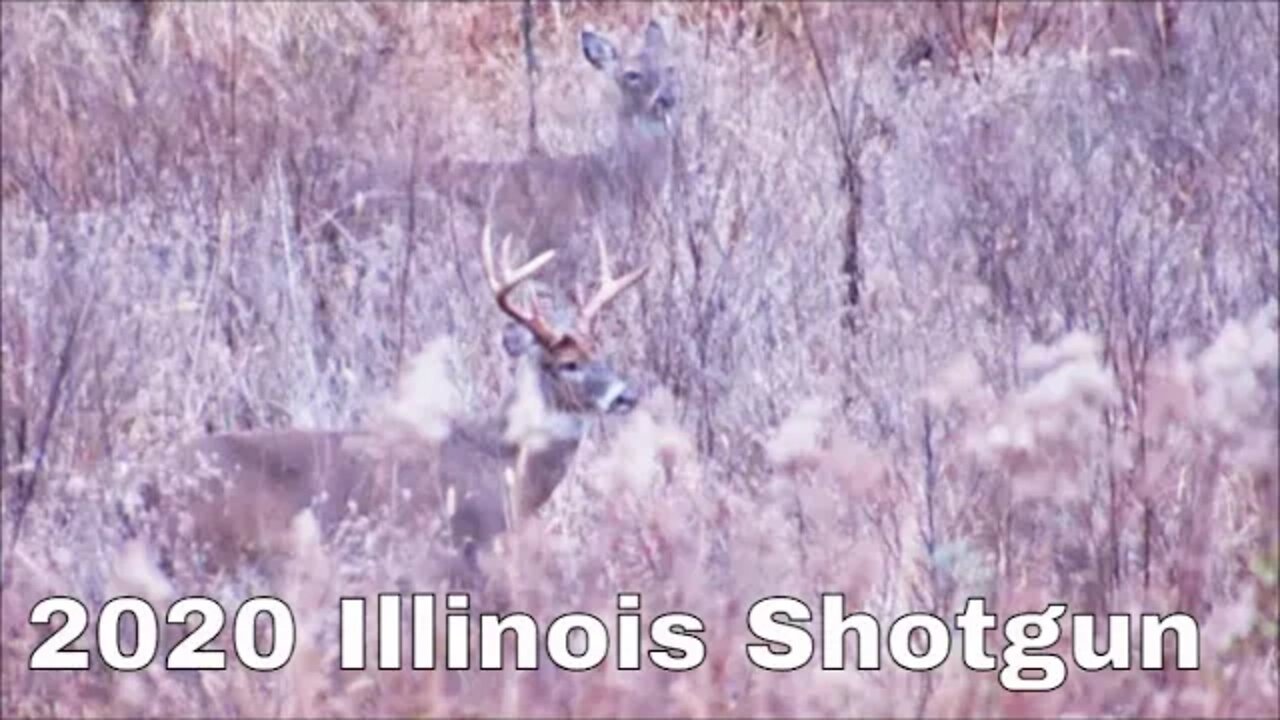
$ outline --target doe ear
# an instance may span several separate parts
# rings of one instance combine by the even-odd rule
[[[502,335],[502,345],[507,354],[513,357],[523,356],[535,347],[537,343],[536,339],[532,332],[519,323],[511,322],[504,327]]]
[[[589,30],[584,30],[581,35],[582,49],[587,60],[598,69],[607,70],[617,61],[619,54],[614,45],[607,39]]]

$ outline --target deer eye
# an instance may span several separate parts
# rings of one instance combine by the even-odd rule
[[[565,361],[559,364],[559,370],[568,373],[575,373],[581,371],[581,366],[579,362],[571,360],[569,361]]]
[[[628,71],[623,74],[623,80],[627,85],[634,86],[638,85],[642,82],[643,78],[642,74],[637,71]]]

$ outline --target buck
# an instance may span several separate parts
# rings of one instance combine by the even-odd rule
[[[570,328],[557,327],[531,302],[517,303],[513,293],[552,263],[556,251],[547,251],[517,268],[510,268],[510,238],[505,239],[496,257],[490,226],[485,225],[480,258],[496,304],[510,319],[501,343],[517,360],[518,385],[543,407],[531,427],[513,428],[510,410],[519,393],[509,395],[495,415],[456,422],[444,440],[389,448],[379,443],[376,430],[326,431],[282,430],[230,433],[205,437],[181,448],[161,478],[149,480],[143,489],[144,518],[170,523],[167,532],[156,533],[168,567],[209,574],[246,561],[268,560],[289,542],[290,519],[309,509],[327,538],[345,522],[362,518],[377,523],[398,522],[421,523],[424,518],[445,517],[446,535],[470,578],[476,578],[479,553],[515,523],[532,516],[547,502],[567,473],[591,415],[627,413],[638,402],[635,390],[598,352],[593,337],[595,320],[606,306],[645,275],[647,265],[615,277],[605,242],[599,241],[600,284],[594,295],[579,307]]]
[[[616,134],[613,142],[592,152],[570,155],[548,155],[537,151],[515,162],[439,161],[426,172],[431,186],[450,203],[492,220],[498,236],[513,235],[527,239],[530,255],[553,249],[565,250],[570,262],[557,264],[547,279],[550,286],[563,294],[573,291],[569,283],[581,274],[577,259],[589,257],[586,229],[594,222],[615,229],[635,226],[656,209],[668,183],[673,165],[674,116],[681,92],[665,34],[658,22],[650,21],[638,46],[626,53],[606,37],[585,29],[581,34],[581,48],[586,61],[612,80],[618,91]]]

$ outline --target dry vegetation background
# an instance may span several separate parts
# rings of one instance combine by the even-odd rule
[[[653,227],[607,229],[620,254],[655,266],[609,337],[614,360],[647,388],[641,411],[596,428],[551,504],[519,536],[518,603],[543,617],[578,609],[612,616],[614,591],[642,591],[645,614],[689,610],[704,618],[709,661],[693,673],[338,673],[333,638],[338,594],[385,591],[402,570],[370,529],[362,551],[299,536],[294,573],[275,591],[293,602],[301,639],[287,670],[270,676],[28,673],[25,663],[38,638],[25,617],[37,598],[65,592],[95,605],[123,591],[163,600],[197,592],[233,599],[264,588],[249,575],[180,586],[156,574],[144,547],[123,544],[117,481],[150,453],[210,431],[270,427],[334,428],[367,424],[388,401],[430,412],[449,380],[466,409],[491,408],[511,383],[497,346],[498,316],[482,286],[473,237],[399,171],[409,157],[519,158],[529,145],[521,4],[5,3],[0,16],[3,92],[3,626],[3,716],[601,715],[1012,715],[1275,716],[1277,704],[1278,307],[1280,14],[1275,4],[596,4],[538,1],[534,6],[539,141],[552,152],[582,151],[605,143],[611,130],[610,86],[582,60],[576,39],[583,25],[626,37],[654,15],[667,25],[683,79],[678,187]],[[1012,696],[953,656],[937,673],[752,670],[744,655],[746,606],[766,594],[829,592],[887,618],[915,610],[951,614],[976,594],[1002,615],[1066,601],[1074,612],[1191,612],[1202,621],[1202,670],[1073,673],[1057,693]]]

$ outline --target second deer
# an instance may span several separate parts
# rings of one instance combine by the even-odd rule
[[[527,238],[527,251],[532,254],[554,249],[564,250],[568,261],[551,268],[548,284],[563,296],[573,291],[572,282],[581,273],[576,259],[590,256],[589,245],[582,239],[590,236],[591,223],[600,223],[615,237],[657,210],[673,171],[674,120],[681,91],[665,32],[657,22],[651,20],[641,38],[628,52],[606,37],[585,29],[580,36],[581,49],[586,61],[611,80],[617,90],[616,136],[612,143],[591,152],[569,155],[546,155],[538,152],[515,162],[484,162],[442,161],[428,170],[429,183],[449,202],[491,219],[498,234]]]

